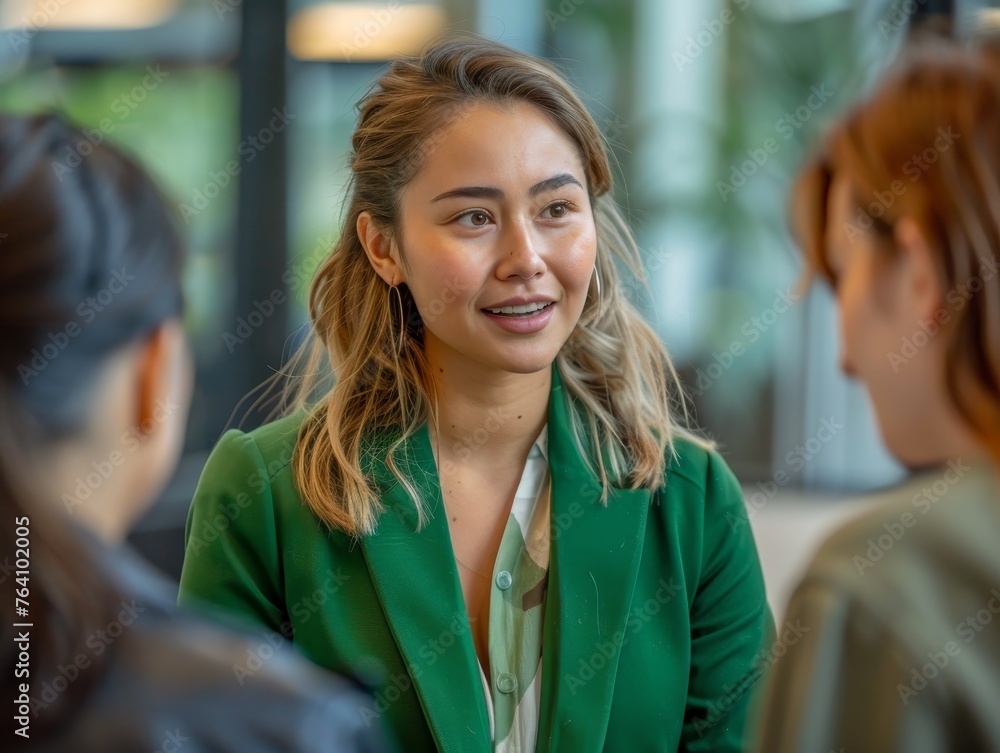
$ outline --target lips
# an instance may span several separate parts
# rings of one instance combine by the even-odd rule
[[[498,327],[506,332],[519,335],[530,335],[544,330],[554,315],[555,301],[537,301],[535,302],[512,304],[506,306],[487,308],[482,309],[482,313]],[[517,313],[516,310],[523,310],[523,313]],[[495,313],[498,309],[502,313]],[[511,313],[504,313],[507,309]]]
[[[482,310],[495,315],[532,315],[551,306],[553,302],[532,302],[526,304],[508,305],[497,307],[485,308]]]

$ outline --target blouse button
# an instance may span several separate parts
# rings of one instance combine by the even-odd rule
[[[497,689],[501,692],[507,694],[511,693],[517,688],[517,681],[515,675],[505,672],[499,674],[497,678]]]
[[[510,572],[506,570],[501,570],[496,577],[496,584],[498,588],[505,591],[511,587],[512,583],[512,577]]]

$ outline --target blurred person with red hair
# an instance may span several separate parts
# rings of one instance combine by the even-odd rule
[[[792,598],[787,616],[805,635],[772,664],[759,740],[761,752],[1000,751],[1000,498],[996,463],[1000,462],[1000,279],[996,260],[1000,243],[1000,51],[993,40],[966,44],[935,39],[915,47],[875,89],[834,127],[818,155],[800,173],[793,195],[793,223],[810,272],[821,276],[834,289],[839,319],[842,370],[865,384],[886,446],[912,473],[911,479],[885,493],[883,503],[837,532],[822,546]]]

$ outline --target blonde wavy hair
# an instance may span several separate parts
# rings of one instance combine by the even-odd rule
[[[900,253],[894,241],[894,225],[903,217],[913,218],[926,238],[934,256],[944,301],[938,314],[950,339],[943,367],[949,399],[992,455],[1000,460],[1000,275],[995,272],[1000,250],[1000,44],[996,38],[984,37],[967,43],[930,37],[901,59],[875,90],[834,125],[820,150],[799,174],[791,195],[793,230],[804,252],[808,278],[816,275],[836,286],[836,276],[827,256],[828,196],[837,175],[848,179],[857,208],[856,221],[843,229],[849,233],[870,230],[877,239],[881,263],[892,263]]]
[[[361,464],[370,437],[387,428],[400,433],[383,460],[415,501],[419,529],[427,520],[426,504],[396,463],[395,450],[427,421],[436,419],[439,398],[430,382],[423,346],[423,321],[405,284],[397,287],[399,298],[371,266],[355,230],[360,213],[368,211],[377,226],[399,234],[400,194],[441,140],[442,131],[474,103],[529,103],[540,109],[578,146],[585,168],[597,232],[597,268],[602,286],[598,297],[594,283],[578,324],[555,360],[566,390],[574,397],[573,436],[585,458],[583,437],[587,437],[606,505],[609,482],[654,489],[664,483],[666,455],[679,435],[704,444],[687,427],[687,410],[678,376],[658,336],[620,291],[617,258],[644,283],[639,251],[611,196],[612,175],[602,135],[578,97],[560,75],[543,62],[498,43],[474,37],[448,39],[431,46],[420,58],[396,60],[358,104],[359,122],[352,138],[351,177],[342,235],[318,269],[309,293],[308,307],[315,338],[296,355],[305,376],[287,384],[283,404],[285,413],[305,412],[292,459],[295,483],[308,506],[330,527],[356,536],[374,533],[384,506]]]

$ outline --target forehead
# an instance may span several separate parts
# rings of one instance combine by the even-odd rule
[[[476,102],[457,113],[436,133],[429,137],[422,166],[413,181],[425,184],[488,185],[529,180],[533,183],[557,173],[567,172],[577,176],[586,186],[582,159],[578,145],[543,112],[532,104],[520,101],[508,104]]]

